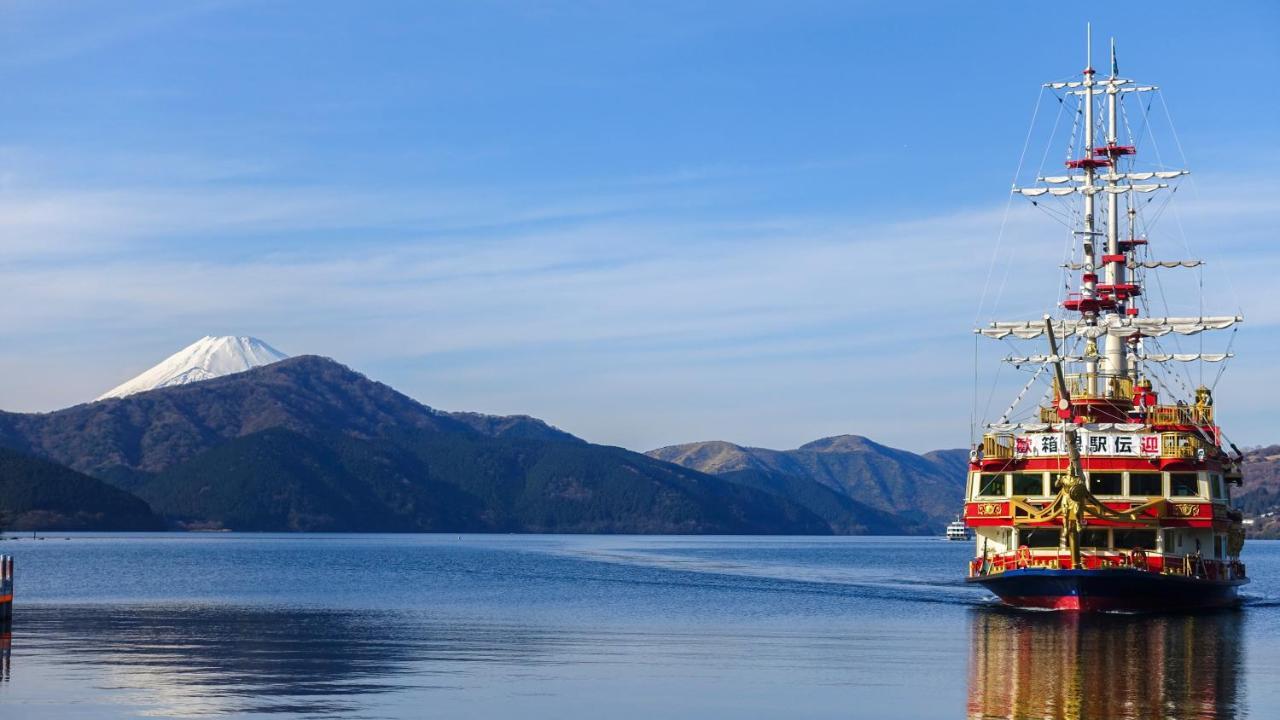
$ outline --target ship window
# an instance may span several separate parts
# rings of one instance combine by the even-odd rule
[[[1152,530],[1126,530],[1116,529],[1114,533],[1114,547],[1119,550],[1127,550],[1135,548],[1141,548],[1147,550],[1156,550],[1156,532]]]
[[[1118,495],[1122,494],[1122,473],[1100,472],[1092,473],[1088,473],[1090,491],[1097,495]]]
[[[1109,546],[1108,530],[1093,529],[1091,530],[1085,530],[1081,533],[1080,540],[1081,547],[1100,549],[1107,549]]]
[[[1041,496],[1045,494],[1043,474],[1037,473],[1035,474],[1015,474],[1012,476],[1013,480],[1013,495]]]
[[[1005,495],[1005,474],[995,474],[993,475],[979,475],[978,496],[989,497],[997,497]]]
[[[1129,495],[1139,497],[1164,496],[1162,476],[1158,473],[1150,473],[1130,472],[1129,477]]]
[[[1020,544],[1032,548],[1059,548],[1060,544],[1060,531],[1056,528],[1035,528],[1033,529],[1025,529],[1020,532]]]
[[[1211,480],[1210,485],[1213,498],[1226,498],[1221,476],[1216,474],[1210,476]]]
[[[1170,473],[1170,495],[1174,497],[1193,497],[1199,495],[1198,480],[1197,474],[1193,473]]]

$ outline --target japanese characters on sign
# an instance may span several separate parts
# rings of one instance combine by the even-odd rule
[[[1159,435],[1147,434],[1089,433],[1083,431],[1076,434],[1077,448],[1082,456],[1100,455],[1104,456],[1159,457],[1161,450]],[[1060,434],[1054,433],[1038,433],[1015,437],[1015,456],[1028,457],[1053,456],[1066,453],[1065,437]]]

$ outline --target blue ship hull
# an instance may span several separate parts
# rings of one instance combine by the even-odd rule
[[[1239,602],[1238,587],[1248,582],[1247,578],[1228,580],[1213,580],[1170,575],[1134,569],[1078,570],[1027,568],[968,578],[968,582],[980,584],[999,597],[1005,604],[1022,607],[1088,611],[1099,610],[1186,610],[1229,606]]]

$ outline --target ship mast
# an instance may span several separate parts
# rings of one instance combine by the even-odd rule
[[[1093,103],[1095,82],[1091,59],[1091,26],[1086,27],[1086,66],[1083,71],[1084,121],[1084,134],[1083,157],[1069,162],[1068,167],[1074,165],[1084,171],[1082,244],[1083,248],[1083,270],[1081,286],[1081,307],[1087,325],[1097,325],[1097,306],[1093,301],[1096,295],[1096,262],[1095,191],[1096,169],[1100,162],[1093,157],[1094,139],[1094,122]],[[1085,360],[1085,381],[1092,386],[1097,380],[1098,368],[1096,344],[1091,341],[1086,345]],[[1090,387],[1089,395],[1096,392],[1095,387]]]
[[[1118,182],[1125,176],[1118,172],[1119,157],[1131,153],[1133,148],[1119,145],[1118,110],[1120,87],[1124,82],[1119,76],[1114,39],[1111,40],[1111,73],[1099,84],[1091,60],[1091,29],[1087,29],[1086,67],[1082,74],[1084,125],[1083,156],[1067,164],[1083,170],[1083,248],[1080,309],[1087,325],[1097,326],[1100,314],[1111,312],[1124,315],[1129,303],[1125,274],[1126,253],[1121,251],[1119,232],[1119,195],[1123,191]],[[1127,362],[1125,339],[1108,334],[1104,342],[1104,353],[1100,362],[1095,340],[1087,342],[1084,354],[1086,383],[1091,395],[1114,399],[1121,391],[1117,378],[1131,379]],[[1094,104],[1098,84],[1105,86],[1106,112],[1105,145],[1097,148]],[[1099,259],[1098,246],[1103,233],[1098,231],[1096,194],[1104,191],[1107,199],[1105,251]],[[1101,266],[1105,283],[1099,286],[1097,270]],[[1104,168],[1102,188],[1097,185],[1099,171]]]
[[[1108,209],[1107,222],[1107,251],[1104,257],[1106,284],[1112,288],[1117,300],[1117,312],[1123,314],[1128,303],[1127,295],[1114,291],[1125,283],[1125,254],[1120,252],[1119,239],[1119,192],[1109,190],[1107,194]],[[1106,96],[1108,124],[1106,135],[1106,149],[1112,162],[1106,179],[1109,188],[1114,189],[1120,176],[1116,166],[1119,153],[1117,118],[1119,87],[1117,83],[1119,79],[1114,37],[1111,41],[1111,74],[1107,83]],[[1104,372],[1110,377],[1129,377],[1125,353],[1125,340],[1109,335],[1105,339],[1105,359]],[[1104,397],[1114,397],[1118,387],[1117,383],[1106,380]]]

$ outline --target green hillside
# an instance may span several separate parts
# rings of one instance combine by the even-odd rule
[[[155,530],[163,528],[163,524],[146,503],[130,493],[54,463],[0,447],[0,515],[5,529],[17,531],[34,530]]]

